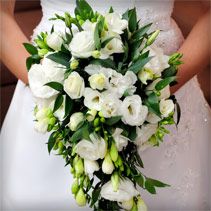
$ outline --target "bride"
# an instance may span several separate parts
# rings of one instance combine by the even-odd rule
[[[209,154],[210,144],[211,112],[197,81],[196,77],[192,78],[199,70],[204,68],[209,63],[209,12],[203,15],[194,27],[187,39],[184,41],[181,31],[171,17],[174,1],[170,0],[161,2],[140,0],[135,1],[125,0],[113,0],[101,1],[88,0],[94,9],[105,13],[111,5],[118,12],[122,13],[126,8],[136,6],[139,17],[142,25],[153,22],[153,29],[158,28],[162,30],[156,44],[162,48],[167,55],[178,50],[184,54],[184,63],[179,70],[179,84],[176,88],[182,87],[175,93],[181,106],[182,116],[178,129],[170,128],[172,132],[159,148],[153,148],[140,153],[146,167],[146,172],[149,176],[163,181],[171,185],[171,187],[159,190],[157,195],[152,195],[140,190],[143,197],[150,210],[209,210],[211,203],[210,159]],[[59,157],[49,155],[45,146],[48,135],[40,135],[33,130],[33,101],[31,92],[27,84],[27,74],[25,66],[25,60],[28,56],[21,44],[28,41],[27,40],[13,18],[14,0],[2,4],[1,12],[7,24],[2,31],[2,60],[19,79],[11,104],[1,131],[2,164],[1,169],[1,186],[2,210],[79,210],[72,197],[70,185],[72,178],[68,168],[64,168],[64,161]],[[41,22],[34,31],[33,38],[42,31],[48,31],[52,28],[48,20],[55,13],[62,14],[66,11],[72,13],[75,6],[75,0],[41,0],[43,15]],[[64,26],[57,21],[54,29],[62,31]]]

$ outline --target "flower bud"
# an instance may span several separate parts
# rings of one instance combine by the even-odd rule
[[[147,84],[147,80],[152,80],[153,78],[153,71],[152,70],[148,68],[143,68],[145,69],[140,70],[138,74],[138,77],[141,82],[146,85]]]
[[[93,74],[93,75],[89,77],[89,80],[88,78],[91,88],[94,89],[103,90],[105,88],[106,82],[106,78],[104,74],[102,73],[98,73],[100,74]]]
[[[153,33],[152,34],[148,39],[146,45],[148,46],[152,44],[155,40],[159,34],[160,32],[160,30],[157,30]]]
[[[82,188],[80,188],[76,196],[76,201],[79,206],[85,206],[86,204],[86,197]]]
[[[44,57],[44,54],[45,56],[48,52],[48,49],[38,49],[38,54],[40,57]]]
[[[54,117],[52,117],[50,118],[48,123],[50,124],[48,125],[54,126],[56,122],[56,118]]]
[[[69,13],[65,12],[65,23],[67,27],[70,27],[71,25],[71,15],[70,17]]]
[[[103,117],[101,117],[100,120],[102,123],[105,123],[105,118]]]
[[[100,55],[100,51],[96,50],[94,51],[92,51],[92,57],[96,58],[96,59],[100,57],[101,53]]]
[[[35,42],[41,49],[45,49],[48,48],[48,47],[44,41],[37,39],[36,38]]]
[[[112,173],[111,180],[114,193],[115,192],[117,192],[119,185],[119,176],[117,172],[116,171],[113,175]]]
[[[170,99],[167,100],[163,99],[160,101],[160,106],[159,104],[161,115],[162,113],[163,117],[168,117],[174,110],[174,104],[172,100]]]
[[[76,176],[79,177],[82,173],[83,175],[84,169],[84,167],[83,162],[81,158],[78,158],[80,159],[76,162],[74,167],[75,167]]]
[[[138,211],[147,211],[148,210],[146,205],[142,198],[139,196],[138,197],[138,202],[137,203]]]
[[[69,121],[68,126],[71,130],[72,131],[76,131],[81,122],[84,120],[84,116],[82,112],[77,112],[73,114],[72,114],[70,118],[70,123]]]
[[[110,155],[113,162],[116,162],[118,158],[118,151],[115,143],[113,140],[110,150]]]
[[[76,178],[73,183],[71,188],[72,194],[76,194],[78,192],[79,188],[78,182]]]
[[[71,71],[72,70],[78,69],[77,68],[79,64],[78,60],[74,59],[73,59],[70,64]]]
[[[52,32],[54,33],[49,34],[46,39],[47,45],[51,48],[56,51],[60,51],[61,49],[61,45],[62,47],[63,40],[61,36],[61,35],[56,32]]]
[[[109,153],[107,153],[102,164],[102,171],[106,174],[112,174],[113,170],[114,170],[114,166],[110,156]]]
[[[138,211],[138,207],[136,203],[133,203],[133,205],[131,211]],[[141,209],[140,211],[142,211]]]
[[[93,109],[89,110],[86,114],[86,119],[90,122],[94,120],[97,113],[97,111]]]
[[[122,208],[126,210],[131,210],[133,206],[134,200],[133,202],[133,198],[131,198],[131,199],[127,201],[123,201],[121,205]]]
[[[98,112],[98,114],[100,117],[104,117],[102,112],[100,112],[102,111]]]
[[[94,127],[98,127],[100,122],[100,119],[98,118],[97,117],[94,121]]]

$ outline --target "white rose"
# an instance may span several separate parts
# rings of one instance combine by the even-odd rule
[[[105,140],[101,137],[95,134],[90,134],[90,137],[91,141],[86,140],[82,140],[77,144],[75,150],[76,148],[76,153],[81,157],[85,159],[92,160],[92,161],[95,160],[102,159],[105,157],[107,150],[107,146]]]
[[[46,83],[51,82],[56,82],[63,83],[65,70],[65,66],[59,64],[45,57],[42,61],[42,64],[36,64],[32,65],[28,74],[29,84],[32,92],[35,97],[43,99],[44,98],[49,98],[59,93],[57,91],[53,89],[48,86],[45,86]]]
[[[94,172],[99,170],[99,165],[97,161],[90,160],[86,159],[84,159],[84,169],[85,173],[89,175],[94,173]]]
[[[129,139],[126,137],[120,134],[124,131],[122,129],[118,128],[117,127],[112,135],[113,139],[114,138],[116,146],[118,151],[122,151],[124,147],[126,147],[128,143]]]
[[[135,188],[133,184],[129,179],[125,178],[124,180],[120,180],[119,183],[119,187],[117,191],[115,192],[113,189],[112,182],[110,181],[103,185],[101,191],[101,196],[106,199],[112,201],[114,201],[121,202],[130,200],[133,197],[139,195],[139,193]]]
[[[64,82],[64,91],[69,95],[71,99],[77,99],[81,98],[84,92],[85,87],[84,83],[84,79],[76,72],[72,72]]]
[[[84,118],[84,116],[82,112],[77,112],[73,114],[72,114],[70,118],[70,120],[68,124],[68,126],[72,131],[76,131],[81,122],[83,122]]]
[[[46,39],[47,43],[49,47],[56,51],[60,51],[61,50],[61,46],[63,42],[63,40],[61,36],[61,34],[60,36],[57,32],[53,32],[53,33],[48,35]]]
[[[128,21],[124,19],[122,19],[122,18],[119,14],[115,13],[109,13],[105,15],[105,21],[107,25],[109,31],[111,31],[115,32],[119,34],[122,34],[124,29],[126,29],[128,25]]]
[[[82,31],[80,32],[79,32],[74,35],[72,40],[70,44],[69,45],[69,49],[74,57],[79,58],[87,58],[91,56],[93,51],[95,50],[94,35],[92,31]]]
[[[136,145],[141,146],[151,138],[151,136],[155,134],[157,130],[158,126],[158,124],[145,124],[141,126],[141,129],[140,127],[136,127],[136,131],[137,137],[135,141]]]
[[[105,88],[106,84],[106,78],[104,74],[102,73],[98,73],[100,74],[93,74],[93,75],[89,77],[89,80],[88,78],[91,88],[94,89],[103,90]]]
[[[85,88],[84,95],[84,104],[87,108],[92,109],[99,111],[101,110],[101,106],[100,101],[101,97],[101,93],[100,93],[96,90],[90,89],[92,88]]]
[[[163,98],[160,102],[159,108],[160,106],[160,111],[163,117],[168,117],[170,113],[172,113],[174,110],[174,104],[172,100],[170,99],[166,100],[164,99]]]
[[[161,90],[160,91],[160,96],[158,96],[158,98],[159,100],[164,99],[166,99],[170,97],[170,86],[168,85]],[[162,79],[159,78],[157,79],[151,83],[151,84],[147,86],[146,90],[150,91],[149,92],[156,89],[155,88],[155,87],[158,82],[162,80]]]
[[[148,109],[146,106],[142,105],[142,101],[140,96],[138,95],[132,95],[134,96],[129,96],[124,99],[121,107],[122,121],[126,124],[128,124],[132,126],[138,126],[142,125],[146,118],[148,113]]]

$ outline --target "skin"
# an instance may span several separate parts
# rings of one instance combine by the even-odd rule
[[[210,24],[210,15],[209,6],[206,6],[206,11],[201,15],[189,34],[181,47],[178,51],[184,54],[183,59],[184,64],[180,67],[178,75],[178,80],[179,84],[173,87],[172,91],[174,92],[180,88],[184,84],[194,76],[204,69],[209,63],[210,57],[210,30],[209,32]],[[22,81],[27,84],[28,82],[27,73],[25,63],[25,61],[28,56],[28,54],[23,47],[21,43],[29,42],[16,22],[14,18],[14,10],[15,0],[7,0],[1,1],[0,12],[2,17],[1,36],[1,59],[8,68],[16,77]],[[185,14],[184,18],[189,18]],[[177,14],[181,14],[180,13],[176,11]]]

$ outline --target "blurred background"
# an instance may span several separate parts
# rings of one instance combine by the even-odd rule
[[[207,4],[211,4],[209,0],[202,3],[199,1],[182,0],[176,2],[173,14],[173,18],[175,19],[182,31],[185,38],[191,30],[193,26],[201,15],[206,11]],[[42,13],[39,0],[17,0],[15,7],[15,18],[17,22],[29,40],[33,32],[33,30],[39,22],[42,16]],[[0,103],[0,129],[7,111],[14,92],[17,80],[9,71],[1,61],[0,66],[0,81],[1,85],[0,90],[0,94],[1,98]],[[210,92],[210,65],[205,70],[201,72],[198,76],[199,81],[205,96],[209,104],[211,103]],[[178,16],[177,10],[180,10],[180,15]],[[190,17],[187,19],[183,17]],[[189,6],[191,1],[191,7]],[[186,8],[189,4],[188,9]],[[0,0],[1,1],[5,0]]]

